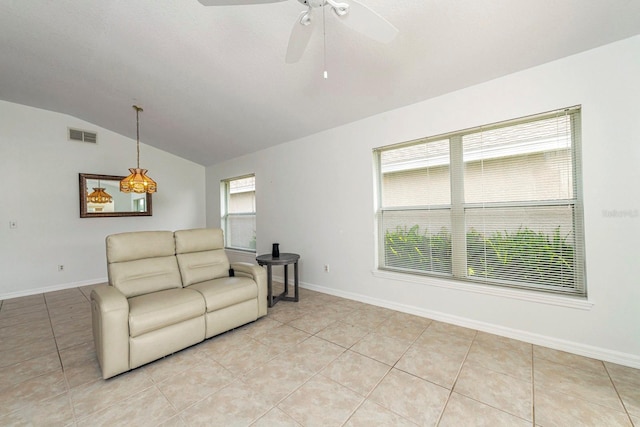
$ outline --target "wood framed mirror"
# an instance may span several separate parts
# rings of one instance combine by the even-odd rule
[[[80,218],[105,217],[148,216],[152,216],[152,195],[147,193],[121,193],[119,185],[121,180],[126,177],[122,176],[104,175],[81,173],[79,175],[79,194]],[[99,202],[91,201],[89,196],[96,191],[101,191],[97,189],[101,189],[106,194],[107,198]],[[107,201],[110,197],[111,201]]]

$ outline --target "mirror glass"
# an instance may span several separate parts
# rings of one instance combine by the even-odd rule
[[[143,216],[152,216],[152,195],[147,193],[124,193],[119,190],[119,183],[125,176],[102,175],[81,173],[79,174],[80,218],[95,217]],[[89,200],[89,196],[100,189],[106,194],[107,198],[100,202],[96,202]],[[107,201],[110,197],[111,201]]]

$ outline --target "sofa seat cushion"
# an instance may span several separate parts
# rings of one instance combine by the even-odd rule
[[[196,290],[204,296],[207,312],[211,312],[231,306],[248,300],[257,298],[258,292],[256,283],[251,278],[235,276],[215,279],[202,282],[192,285],[187,288]]]
[[[160,291],[129,298],[129,333],[132,338],[140,335],[204,315],[205,311],[205,303],[201,293],[190,289],[179,288]]]

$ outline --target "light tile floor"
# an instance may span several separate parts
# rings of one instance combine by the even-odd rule
[[[90,286],[0,301],[0,425],[72,425],[183,426],[187,425],[226,426],[413,426],[418,425],[467,426],[640,426],[640,370],[603,362],[303,289],[299,303],[280,301],[265,318],[104,382],[101,378],[93,346],[89,300]]]

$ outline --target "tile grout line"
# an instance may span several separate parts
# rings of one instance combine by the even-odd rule
[[[76,426],[79,421],[86,421],[93,417],[98,413],[106,411],[111,408],[117,405],[122,405],[126,401],[132,398],[134,398],[151,389],[154,388],[158,391],[164,396],[161,392],[156,386],[156,384],[152,382],[150,386],[142,389],[117,401],[113,402],[112,404],[99,409],[93,412],[86,414],[81,417],[76,417],[74,412],[74,418],[76,418]],[[168,404],[172,403],[167,399]]]
[[[58,345],[58,340],[56,336],[55,330],[53,328],[53,322],[51,319],[51,312],[49,309],[49,303],[44,293],[43,292],[42,297],[44,304],[47,309],[47,315],[49,318],[49,324],[51,327],[51,333],[53,336],[53,340],[56,345],[56,351],[58,355],[58,360],[60,363],[60,368],[62,371],[62,375],[64,378],[64,382],[67,389],[65,393],[69,402],[69,407],[71,410],[71,415],[73,418],[73,424],[78,425],[79,418],[76,415],[75,407],[73,403],[73,399],[71,397],[71,386],[67,377],[62,360],[62,356],[60,354],[60,348]]]
[[[535,368],[534,345],[530,343],[531,347],[531,397],[532,395],[531,402],[532,426],[536,426],[536,413],[535,409],[536,409],[535,401],[536,397],[535,390]]]
[[[437,426],[441,421],[445,411],[449,403],[462,370],[466,362],[472,346],[477,341],[478,331],[476,330],[473,338],[467,350],[464,358],[462,362],[459,367],[450,390],[449,389],[449,394],[440,414],[435,424]]]
[[[42,372],[37,375],[23,380],[8,387],[5,391],[13,387],[17,387],[24,383],[49,374],[49,372]],[[20,361],[2,367],[2,369],[9,368],[15,365],[19,365],[26,362],[30,360],[37,359],[42,356],[37,356],[33,357],[29,357]],[[28,405],[20,406],[10,411],[3,415],[3,417],[12,414],[18,413],[28,407]],[[64,393],[68,395],[68,385],[65,378],[65,389]],[[39,401],[45,401],[53,396],[49,396]],[[60,366],[62,367],[59,354],[58,352],[58,358],[60,362]],[[3,304],[4,300],[0,300],[0,306]],[[8,328],[12,327],[16,325],[10,325],[6,327]],[[49,318],[49,323],[52,328],[51,323]],[[52,397],[58,396],[57,394]],[[46,300],[45,302],[45,308],[46,306]],[[62,393],[58,394],[62,396]],[[44,300],[44,295],[42,294]],[[48,317],[48,310],[47,315]],[[57,346],[56,349],[57,352]]]
[[[366,355],[362,355],[356,351],[350,349],[361,341],[371,333],[371,331],[369,331],[362,337],[348,347],[344,347],[329,340],[322,337],[316,336],[321,332],[333,325],[340,323],[351,324],[343,322],[342,318],[336,319],[329,325],[312,335],[326,342],[342,347],[345,350],[331,362],[317,373],[316,375],[321,375],[322,370],[323,370],[345,353],[350,351],[363,357],[366,357],[371,360],[383,363]],[[391,365],[390,368],[371,389],[365,396],[364,394],[362,401],[358,404],[341,425],[342,427],[349,422],[349,421],[367,400],[373,391],[383,380],[393,368]],[[346,386],[344,387],[356,393],[359,393]],[[350,311],[350,314],[358,310],[358,309]],[[331,378],[325,377],[332,381],[334,381]],[[354,327],[359,327],[356,325],[350,325]]]
[[[56,350],[60,364],[63,373],[64,375],[64,367],[60,354],[60,349],[58,343],[53,326],[53,323],[51,317],[51,313],[49,309],[49,304],[44,294],[42,294],[44,300],[50,327],[56,348]],[[67,384],[67,390],[69,390],[69,385],[65,374],[65,381]]]
[[[611,376],[609,370],[606,365],[607,364],[602,361],[601,361],[612,385],[625,412],[625,413],[631,424],[633,426],[635,425],[633,421],[626,405],[620,394],[616,385],[616,383]]]
[[[351,420],[357,420],[356,413],[361,410],[367,401],[371,404],[378,405],[399,417],[405,420],[411,420],[404,416],[395,412],[371,399],[372,394],[384,379],[388,377],[391,372],[396,369],[400,372],[405,372],[410,375],[428,382],[432,382],[418,375],[412,374],[396,367],[399,362],[416,343],[419,339],[431,326],[431,322],[428,326],[423,328],[421,333],[417,337],[412,339],[410,343],[399,358],[392,364],[384,364],[389,368],[386,372],[371,388],[367,388],[365,394],[356,393],[360,399],[360,403],[356,402],[355,408],[346,416],[346,420],[340,423],[343,425]],[[274,404],[270,405],[269,409],[251,422],[254,423],[273,409],[278,409],[277,405],[294,393],[314,378],[326,378],[350,390],[355,391],[339,382],[328,377],[322,373],[324,369],[348,351],[352,351],[357,354],[368,359],[381,362],[367,355],[356,352],[352,349],[355,344],[352,344],[348,347],[337,344],[330,340],[318,336],[323,330],[328,328],[341,320],[347,312],[342,312],[342,317],[336,320],[319,331],[311,334],[294,326],[288,325],[310,335],[301,342],[307,341],[312,336],[320,339],[324,342],[332,343],[343,349],[340,355],[334,358],[328,363],[324,364],[324,367],[319,369],[286,396]],[[46,311],[50,326],[56,346],[56,350],[65,381],[66,389],[64,392],[66,394],[65,398],[71,409],[71,413],[69,419],[71,423],[78,423],[80,419],[86,421],[86,417],[79,418],[74,410],[74,404],[70,390],[69,381],[62,362],[61,355],[61,350],[66,352],[67,348],[60,350],[58,341],[53,330],[53,322],[59,327],[59,321],[52,321],[52,314],[56,314],[55,318],[59,319],[57,316],[59,302],[65,302],[55,296],[48,301],[42,293],[41,295],[45,303],[44,307]],[[460,380],[461,372],[467,363],[475,363],[475,357],[471,361],[467,360],[471,350],[474,346],[484,342],[481,338],[479,331],[474,331],[474,335],[461,363],[454,378],[447,397],[436,421],[436,425],[440,424],[444,419],[444,414],[449,406],[455,387]],[[531,352],[530,354],[531,366],[530,376],[531,380],[531,421],[534,427],[536,424],[536,412],[535,414],[537,400],[536,389],[536,374],[535,374],[537,363],[550,362],[554,364],[564,365],[565,363],[559,362],[549,357],[544,357],[536,356],[533,350],[534,346],[530,344]],[[626,377],[623,372],[622,379],[618,382],[614,381],[612,374],[615,374],[614,366],[609,367],[601,360],[610,383],[613,387],[619,402],[622,404],[623,410],[631,424],[634,425],[633,416],[627,406],[622,399],[622,393],[626,384]],[[184,421],[183,416],[187,408],[180,412],[176,410],[173,404],[161,390],[161,395],[168,401],[169,405],[174,411],[173,415],[166,420],[172,419]],[[366,337],[373,333],[378,333],[377,329],[368,329],[366,335],[358,339],[356,343],[361,341]],[[240,381],[244,374],[236,376],[227,384],[221,389],[226,388],[235,381]],[[514,414],[498,407],[484,403],[484,404],[510,415]],[[576,398],[589,403],[596,403],[582,396]],[[4,301],[0,301],[0,308],[6,310],[9,305],[4,305]],[[286,350],[268,359],[271,360],[281,355],[286,354]],[[153,381],[153,386],[156,390],[160,390],[157,382]],[[220,363],[215,359],[208,356],[206,360],[210,360],[215,363]],[[573,396],[572,394],[562,391],[557,391],[568,396]],[[583,369],[579,368],[574,365],[570,365],[574,369],[582,371]],[[257,342],[257,340],[247,333],[247,337]],[[541,392],[541,404],[545,401]],[[275,320],[274,322],[282,323],[283,326],[288,324]],[[151,388],[151,386],[139,392],[141,393]],[[304,307],[309,310],[313,311],[313,307]],[[59,344],[64,346],[64,338]],[[83,292],[84,297],[83,300],[86,300],[87,296]],[[447,335],[456,336],[453,332]],[[381,333],[381,336],[390,336]],[[509,374],[503,373],[503,375],[512,376]],[[264,365],[269,365],[267,360]],[[285,412],[290,418],[295,419]],[[355,311],[350,308],[349,312]],[[197,402],[188,407],[198,404]],[[610,409],[612,407],[604,406]],[[291,346],[299,345],[298,343]],[[618,390],[622,387],[622,391]],[[219,390],[211,394],[219,392]],[[49,400],[48,396],[45,400]],[[482,403],[476,399],[472,399]],[[589,371],[585,368],[584,370]],[[438,385],[440,384],[432,383]]]
[[[391,372],[395,369],[401,372],[406,372],[396,367],[397,363],[401,360],[408,351],[425,332],[431,324],[431,321],[416,338],[414,338],[402,354],[392,365],[388,365],[385,363],[366,355],[350,349],[372,333],[370,330],[365,336],[361,338],[346,351],[351,351],[362,356],[386,365],[390,368],[371,389],[367,394],[364,399],[343,425],[351,419],[355,413],[369,398],[373,392]],[[404,419],[413,422],[412,420],[409,420],[404,416],[394,411],[390,408],[384,408]],[[371,402],[378,405],[380,404],[376,402]],[[414,375],[409,373],[407,374]]]
[[[589,375],[598,375],[598,374],[588,369],[548,358],[539,357],[540,360],[556,365],[559,365],[567,369]],[[618,409],[601,402],[593,400],[584,396],[578,396],[566,391],[559,390],[555,390],[555,392],[563,395],[572,397],[583,401],[592,404],[611,410],[622,412]],[[618,401],[622,406],[626,414],[627,412],[626,407],[615,385],[615,383],[611,377],[604,361],[599,359],[593,359],[602,363],[608,378],[612,387],[616,394]]]
[[[150,376],[151,382],[152,380],[153,385],[158,391],[167,401],[169,405],[174,411],[174,415],[167,419],[170,419],[176,416],[180,417],[179,416],[179,414],[183,411],[178,411],[174,404],[158,386],[158,384],[162,383],[162,381],[158,382],[157,382],[152,378]],[[208,394],[207,397],[209,396]]]
[[[384,363],[377,360],[366,355],[361,354],[351,348],[366,337],[370,335],[375,330],[370,330],[362,337],[348,347],[344,347],[340,345],[318,336],[317,335],[325,329],[334,324],[342,321],[342,319],[338,319],[306,338],[303,342],[313,337],[315,337],[324,341],[341,347],[343,350],[339,356],[334,359],[321,369],[315,373],[303,383],[273,405],[272,409],[276,407],[297,422],[300,422],[293,416],[277,406],[314,378],[320,376],[341,386],[357,394],[362,397],[362,401],[358,404],[341,425],[346,424],[367,400],[373,391],[393,369],[397,361],[392,365],[384,364],[389,366],[389,370],[385,374],[372,388],[365,396],[361,395],[356,391],[321,374],[322,371],[342,355],[349,351],[380,363]],[[294,319],[285,324],[309,334],[309,332],[288,324],[298,319]],[[416,337],[403,353],[404,355],[421,334]],[[399,414],[395,414],[404,419],[407,419]],[[258,418],[252,422],[257,422]],[[356,309],[351,312],[358,311]]]
[[[341,354],[315,373],[309,378],[273,405],[271,409],[277,408],[296,422],[304,426],[304,424],[292,415],[287,412],[283,409],[279,408],[278,405],[288,398],[314,378],[320,375],[328,380],[333,382],[352,391],[351,389],[341,384],[336,382],[330,378],[321,375],[321,371],[325,369],[330,364],[351,348],[354,344],[350,348],[346,348],[316,335],[331,325],[340,321],[341,320],[335,320],[335,321],[306,338],[301,342],[303,342],[313,337],[320,339],[324,341],[338,346],[344,349]],[[346,423],[366,400],[366,396],[356,408],[347,418]],[[289,325],[290,322],[297,320],[298,319],[293,319],[289,322],[285,323],[287,325],[302,331],[303,332],[310,333],[294,326]],[[252,422],[252,424],[258,421],[260,417]],[[344,426],[344,423],[340,424]]]
[[[469,396],[465,394],[459,394],[466,398],[474,401],[499,411],[501,412],[528,422],[533,420],[530,420],[523,418],[519,415],[514,414],[504,409],[482,401],[476,398]],[[462,370],[463,366],[467,361],[467,357],[470,352],[471,347],[476,340],[475,336],[464,360],[462,363],[452,387],[450,395],[454,393],[453,389],[458,380],[459,375]],[[483,368],[502,375],[510,376],[510,375],[493,370],[489,368],[483,367]],[[476,335],[480,331],[476,331]],[[517,379],[519,378],[511,377]],[[446,404],[445,407],[446,410]],[[535,426],[535,424],[532,425]]]
[[[42,294],[50,324],[60,364],[66,387],[66,393],[70,406],[71,412],[73,419],[75,425],[84,418],[83,417],[79,417],[76,413],[74,402],[72,397],[71,388],[66,373],[62,359],[61,354],[61,349],[59,348],[58,339],[56,336],[53,326],[52,316],[49,307],[49,302],[47,301],[46,294],[44,293]],[[80,289],[81,288],[76,288],[81,294],[87,302],[91,303],[84,294]]]
[[[244,383],[242,378],[252,371],[259,368],[256,367],[246,372],[236,375],[217,360],[207,355],[206,357],[213,362],[218,364],[232,374],[233,378],[230,382],[226,384],[219,389],[209,394],[179,411],[176,410],[176,415],[183,421],[185,420],[181,415],[191,408],[196,406],[206,399],[230,386],[233,382],[237,381]],[[270,409],[263,414],[259,416],[254,420],[252,420],[250,425],[256,422],[268,412],[277,407],[277,405],[288,397],[315,376],[315,373],[314,375],[282,399],[272,405]],[[275,355],[266,361],[265,365],[285,352],[284,351]],[[244,334],[250,339],[259,343],[252,335]],[[287,413],[283,411],[288,416],[297,421],[297,420]],[[277,327],[287,324],[277,321],[282,324]],[[234,331],[233,330],[225,332],[225,333]],[[307,337],[303,342],[310,337]],[[176,408],[171,404],[174,409]]]
[[[382,382],[393,370],[397,361],[392,365],[387,365],[380,361],[366,355],[361,354],[354,350],[347,348],[343,354],[348,351],[352,351],[352,352],[361,356],[369,359],[383,364],[389,367],[387,371],[371,388],[366,394],[363,399],[360,403],[347,418],[342,425],[343,426],[349,422],[349,421],[355,414],[368,400],[376,389]],[[384,408],[386,409],[404,419],[408,419],[407,418],[397,413],[390,408]],[[379,403],[371,401],[375,404],[382,406]],[[354,343],[351,347],[353,347]],[[351,390],[354,391],[356,390]]]
[[[76,426],[79,420],[76,413],[73,400],[71,394],[71,389],[65,370],[63,362],[61,357],[60,350],[53,326],[51,315],[49,308],[49,304],[46,297],[44,293],[42,295],[44,301],[51,330],[54,341],[56,347],[56,351],[60,365],[61,370],[65,383],[66,389],[65,393],[70,406],[73,421]]]

